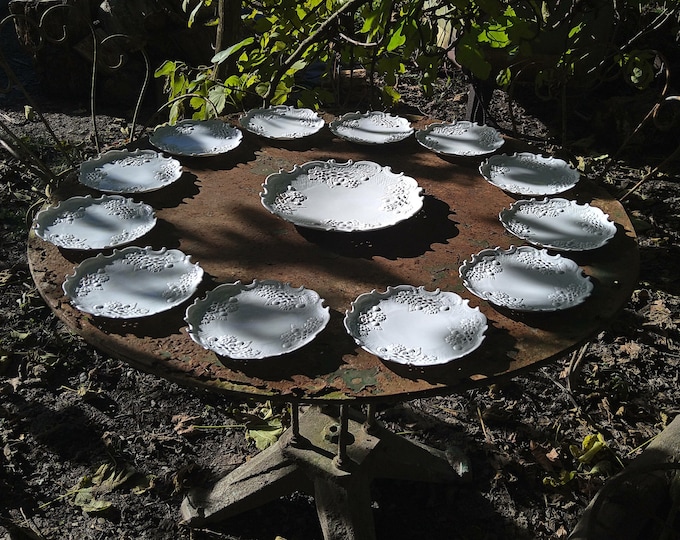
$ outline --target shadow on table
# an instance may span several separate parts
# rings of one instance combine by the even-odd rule
[[[343,364],[342,357],[354,353],[356,346],[351,337],[342,331],[344,314],[331,309],[329,323],[323,331],[326,335],[326,339],[322,340],[315,339],[305,345],[297,351],[285,355],[245,361],[237,360],[222,356],[218,356],[219,361],[224,367],[244,374],[250,378],[268,381],[290,381],[293,392],[295,375],[300,375],[312,379],[331,373],[335,373]]]
[[[442,385],[454,387],[466,386],[466,381],[472,381],[483,383],[483,381],[509,369],[516,341],[507,331],[493,325],[493,321],[489,321],[489,326],[484,340],[479,348],[461,358],[439,365],[414,367],[387,361],[383,362],[389,369],[401,377],[413,380],[423,380],[434,385]]]
[[[435,243],[444,244],[459,234],[457,223],[450,218],[454,213],[447,203],[429,195],[425,195],[422,208],[416,215],[389,228],[372,231],[344,232],[315,230],[302,227],[296,227],[300,235],[308,241],[336,254],[349,257],[370,259],[379,256],[392,260],[403,258],[416,258],[431,250],[430,246]]]

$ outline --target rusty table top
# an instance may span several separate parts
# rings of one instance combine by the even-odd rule
[[[135,245],[181,249],[206,271],[198,295],[202,297],[217,285],[238,280],[273,279],[316,290],[331,309],[330,323],[312,343],[285,355],[261,360],[239,361],[221,357],[195,343],[188,335],[184,315],[186,305],[148,318],[120,320],[95,317],[72,308],[61,284],[79,262],[95,254],[62,250],[30,234],[28,252],[30,268],[40,293],[62,321],[90,344],[134,366],[182,384],[251,397],[307,402],[396,401],[458,391],[513,375],[574,350],[608,324],[627,301],[636,283],[639,262],[635,232],[621,204],[586,179],[562,196],[599,207],[617,223],[617,235],[602,249],[566,254],[580,264],[595,284],[593,294],[581,305],[558,313],[521,314],[495,308],[466,291],[457,272],[461,263],[482,249],[499,246],[505,248],[523,243],[505,231],[497,215],[515,199],[484,180],[477,170],[481,159],[446,160],[420,146],[413,138],[383,146],[362,146],[338,139],[326,128],[315,135],[298,141],[274,143],[246,132],[241,146],[225,155],[207,158],[181,158],[186,171],[180,181],[159,191],[133,196],[155,207],[159,224]],[[425,194],[423,209],[412,218],[385,230],[354,233],[330,232],[299,228],[269,213],[259,200],[265,176],[311,160],[370,160],[417,179]],[[417,370],[383,361],[359,347],[343,328],[343,316],[353,300],[360,294],[400,283],[456,292],[487,315],[489,327],[481,347],[468,356],[440,366]],[[64,189],[60,196],[97,193],[77,184]],[[524,150],[509,140],[500,152]],[[413,125],[420,128],[428,121],[421,119]]]

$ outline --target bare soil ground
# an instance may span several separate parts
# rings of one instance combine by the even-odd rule
[[[152,539],[309,540],[321,538],[312,498],[298,493],[208,528],[193,531],[180,523],[179,505],[189,486],[205,483],[240,465],[258,452],[247,428],[226,426],[253,426],[253,419],[262,413],[261,404],[237,402],[177,386],[101,354],[65,330],[36,292],[26,263],[27,212],[42,195],[19,162],[2,152],[0,194],[0,539]],[[680,202],[677,167],[654,175],[624,201],[636,224],[642,261],[638,288],[616,321],[584,349],[581,358],[566,357],[549,366],[505,384],[444,397],[416,400],[380,411],[379,419],[396,432],[437,447],[455,441],[471,460],[472,479],[467,483],[439,485],[381,481],[375,483],[373,497],[377,536],[381,539],[567,539],[585,508],[609,476],[623,469],[680,411],[680,285],[678,269]],[[565,152],[581,162],[585,174],[621,197],[650,169],[668,155],[660,146],[638,143],[612,163],[596,145],[561,147],[544,121],[514,105],[519,135],[551,151]],[[433,118],[448,120],[463,117],[467,94],[459,73],[443,74],[436,98],[426,100],[404,81],[403,88],[408,104]],[[59,135],[86,157],[94,153],[88,116],[81,102],[42,100]],[[26,119],[21,98],[0,96],[0,113],[36,149],[56,161],[36,123]],[[129,122],[125,112],[99,116],[103,139],[113,146],[122,140],[121,128]],[[491,107],[500,128],[511,130],[507,99],[497,92]],[[581,463],[574,452],[599,434],[603,450]],[[643,538],[658,538],[653,515]],[[671,539],[680,536],[678,522],[672,522]],[[286,419],[285,411],[275,408],[274,413]]]

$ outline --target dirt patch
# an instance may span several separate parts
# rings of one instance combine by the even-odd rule
[[[262,411],[262,404],[238,402],[176,386],[99,353],[64,329],[35,291],[26,262],[26,213],[42,195],[18,162],[3,154],[1,173],[0,324],[0,532],[7,539],[202,539],[265,540],[278,536],[291,540],[321,539],[312,498],[298,493],[208,528],[191,531],[179,522],[179,505],[189,487],[206,483],[243,463],[258,451],[247,428]],[[577,357],[567,357],[510,383],[439,398],[416,400],[379,411],[379,420],[398,433],[439,448],[455,442],[470,458],[472,475],[469,483],[442,485],[381,481],[372,486],[377,538],[479,539],[565,539],[605,480],[628,463],[679,413],[680,291],[677,268],[680,206],[676,170],[653,176],[625,200],[625,206],[636,223],[642,259],[639,286],[622,314]],[[491,109],[501,128],[510,129],[549,150],[567,151],[583,160],[586,174],[618,197],[626,193],[657,162],[608,161],[595,148],[557,148],[557,140],[541,120],[514,106],[515,122],[510,119],[507,99],[495,94]],[[405,79],[402,89],[411,108],[443,121],[464,117],[467,91],[460,74],[443,74],[435,99],[423,99]],[[79,149],[83,159],[94,153],[90,120],[82,103],[42,100],[50,122],[69,145]],[[23,100],[13,94],[0,101],[3,117],[38,150],[55,160],[37,123],[26,119]],[[125,111],[97,117],[105,144],[118,145],[130,120]],[[579,461],[580,449],[596,440],[599,433],[603,448],[591,461]],[[287,411],[275,407],[274,414],[287,422]]]

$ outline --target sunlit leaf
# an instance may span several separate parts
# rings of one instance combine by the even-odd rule
[[[168,60],[156,69],[154,73],[154,77],[158,78],[163,76],[167,76],[175,72],[176,68],[176,63],[172,61]]]
[[[254,42],[254,37],[247,37],[241,41],[215,54],[211,59],[211,63],[216,63],[218,64],[223,62],[232,55],[237,52],[246,47]]]
[[[386,47],[387,51],[391,52],[402,46],[406,41],[406,36],[402,34],[404,27],[404,21],[402,21],[390,38],[390,39]]]

